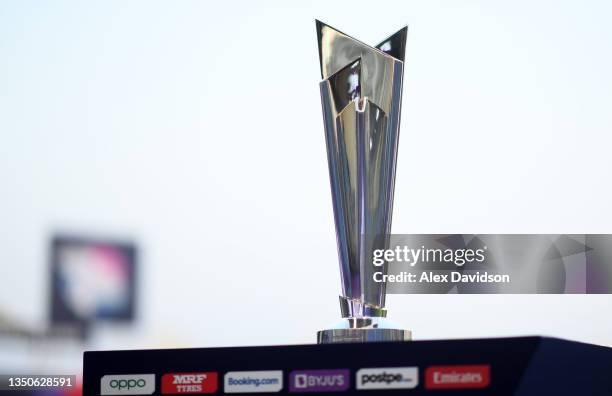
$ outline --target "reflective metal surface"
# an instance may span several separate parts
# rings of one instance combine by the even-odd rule
[[[323,109],[327,151],[340,265],[342,283],[341,310],[343,317],[352,318],[385,317],[385,284],[373,282],[373,272],[378,271],[386,272],[386,267],[377,268],[372,265],[372,254],[375,249],[383,249],[388,245],[387,236],[390,232],[399,130],[404,56],[407,26],[374,47],[369,46],[317,20],[317,29],[322,80],[320,87]]]
[[[345,318],[331,329],[322,330],[317,333],[317,342],[321,344],[326,343],[370,342],[408,341],[411,340],[411,332],[408,330],[400,329],[390,323],[384,318],[375,318]]]

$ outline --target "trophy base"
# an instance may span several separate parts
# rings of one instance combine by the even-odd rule
[[[337,325],[334,328],[322,330],[317,333],[317,344],[342,343],[384,342],[406,341],[410,341],[412,337],[411,330],[400,329],[390,323],[384,318],[377,317],[371,318],[354,318],[350,317],[344,319]]]
[[[148,387],[150,395],[161,395],[160,381],[169,393],[178,394],[180,385],[165,380],[163,374],[184,378],[176,371],[199,374],[206,369],[200,387],[205,390],[217,389],[216,395],[258,395],[250,392],[254,389],[272,396],[327,395],[350,396],[400,395],[411,396],[437,395],[518,396],[548,395],[561,396],[592,395],[610,395],[612,387],[612,348],[544,337],[519,337],[458,340],[434,340],[387,343],[365,343],[326,345],[289,345],[184,349],[171,349],[85,352],[83,364],[83,395],[118,394],[143,394]],[[110,387],[110,381],[127,379],[125,373],[149,373],[145,374],[128,374],[129,378],[146,381],[144,388],[131,392]],[[257,379],[278,379],[267,383],[263,381],[256,389],[253,382],[239,380],[250,377]],[[364,382],[373,388],[369,390],[357,388]],[[362,374],[372,374],[371,381],[365,382]],[[368,368],[366,372],[358,373],[361,368]],[[238,380],[230,382],[230,376]],[[299,394],[291,391],[308,392]],[[114,373],[122,373],[118,378]]]

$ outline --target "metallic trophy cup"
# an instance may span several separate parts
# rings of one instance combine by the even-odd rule
[[[317,20],[317,30],[321,72],[323,80],[320,84],[329,170],[342,283],[340,302],[342,321],[331,329],[319,331],[317,335],[318,343],[381,341],[402,341],[411,339],[410,331],[397,328],[387,321],[385,306],[386,284],[373,281],[374,272],[387,272],[386,264],[382,267],[374,267],[372,262],[374,249],[387,249],[391,223],[401,104],[403,68],[407,26],[373,48]]]

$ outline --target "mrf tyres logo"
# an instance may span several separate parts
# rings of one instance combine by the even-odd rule
[[[356,374],[356,389],[410,389],[415,388],[418,384],[418,367],[394,367],[392,368],[368,368],[360,369]]]
[[[127,375],[106,375],[101,378],[101,395],[149,395],[154,393],[155,389],[155,374],[129,374]]]
[[[162,375],[161,384],[161,394],[204,394],[216,392],[218,387],[218,374],[215,372],[191,372],[189,373],[170,373]]]

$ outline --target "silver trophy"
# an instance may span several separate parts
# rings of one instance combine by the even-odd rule
[[[322,81],[320,85],[333,206],[342,284],[340,302],[342,321],[331,329],[319,331],[317,337],[319,343],[410,340],[410,331],[397,328],[387,321],[385,307],[386,284],[374,282],[374,272],[387,272],[386,265],[375,268],[372,262],[374,249],[387,249],[390,234],[401,106],[403,68],[407,27],[403,28],[374,47],[369,46],[317,20],[317,31]]]

